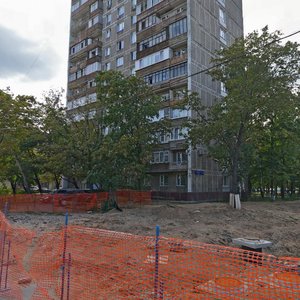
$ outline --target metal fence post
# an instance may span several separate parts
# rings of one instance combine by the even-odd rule
[[[157,225],[156,227],[156,231],[155,248],[155,271],[154,288],[154,297],[155,299],[158,298],[158,293],[159,275],[159,242],[160,230],[160,226]]]
[[[62,275],[61,292],[61,300],[63,300],[64,296],[64,290],[65,272],[66,256],[67,240],[67,236],[68,218],[68,211],[65,215],[65,224],[64,241],[63,252],[62,261],[63,259],[62,268]]]

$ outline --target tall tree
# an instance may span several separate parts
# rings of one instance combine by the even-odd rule
[[[26,192],[32,191],[30,187],[33,180],[38,180],[36,166],[34,166],[35,157],[34,148],[39,143],[40,137],[40,132],[37,123],[38,125],[39,114],[38,105],[34,97],[30,96],[19,96],[15,97],[6,91],[1,91],[0,95],[1,101],[0,103],[1,107],[0,112],[1,121],[2,141],[0,151],[2,156],[11,157],[20,173],[21,174],[23,186]]]
[[[97,79],[97,113],[96,117],[101,119],[102,129],[105,133],[102,144],[97,154],[100,159],[98,164],[95,166],[94,173],[98,174],[104,186],[113,188],[127,186],[138,188],[142,187],[151,158],[153,147],[157,141],[157,132],[162,128],[162,124],[158,122],[153,122],[153,118],[158,114],[160,103],[160,98],[156,96],[151,88],[145,84],[143,80],[134,76],[126,77],[120,72],[112,71],[100,73]]]
[[[194,144],[202,143],[208,146],[211,155],[219,160],[220,164],[229,171],[232,177],[231,192],[236,194],[239,190],[239,178],[246,175],[247,169],[243,167],[243,157],[246,149],[253,141],[255,132],[265,129],[274,118],[283,118],[289,114],[299,114],[297,96],[299,89],[297,82],[299,78],[300,60],[299,44],[290,42],[283,44],[280,39],[281,33],[277,31],[270,34],[266,26],[260,35],[256,30],[245,38],[239,39],[229,47],[218,52],[218,58],[212,60],[216,67],[209,73],[213,78],[221,82],[226,87],[227,95],[211,107],[202,107],[200,99],[194,96],[190,98],[190,104],[197,116],[190,123],[191,130],[190,135]]]

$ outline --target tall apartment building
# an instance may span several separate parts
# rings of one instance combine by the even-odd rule
[[[215,51],[232,43],[235,38],[243,35],[242,0],[106,0],[102,1],[88,0],[72,0],[72,7],[70,37],[69,74],[67,105],[69,111],[96,99],[94,78],[99,70],[117,69],[128,75],[135,74],[143,78],[161,96],[162,105],[157,118],[169,118],[172,122],[171,133],[159,134],[160,144],[154,152],[149,173],[152,175],[151,189],[156,190],[200,192],[208,192],[225,191],[228,187],[227,177],[213,160],[208,157],[204,146],[200,146],[196,149],[189,148],[184,138],[186,130],[182,125],[185,119],[193,116],[193,112],[186,109],[179,109],[173,106],[183,97],[185,91],[198,92],[206,105],[211,105],[226,93],[222,83],[214,81],[206,73],[194,74],[209,67],[211,59],[215,55]]]

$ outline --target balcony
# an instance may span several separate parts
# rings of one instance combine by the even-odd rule
[[[171,162],[169,165],[169,169],[173,171],[183,171],[187,170],[187,163],[186,161],[184,162]]]
[[[155,5],[150,8],[145,10],[140,14],[138,16],[138,20],[142,19],[147,16],[149,15],[157,12],[160,16],[161,15],[169,11],[170,10],[175,8],[179,6],[179,5],[187,2],[187,0],[165,0]]]

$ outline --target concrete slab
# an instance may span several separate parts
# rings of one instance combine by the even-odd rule
[[[236,239],[232,239],[233,244],[245,247],[256,250],[256,249],[260,249],[267,248],[272,246],[272,242],[266,240],[250,238],[234,238]]]

